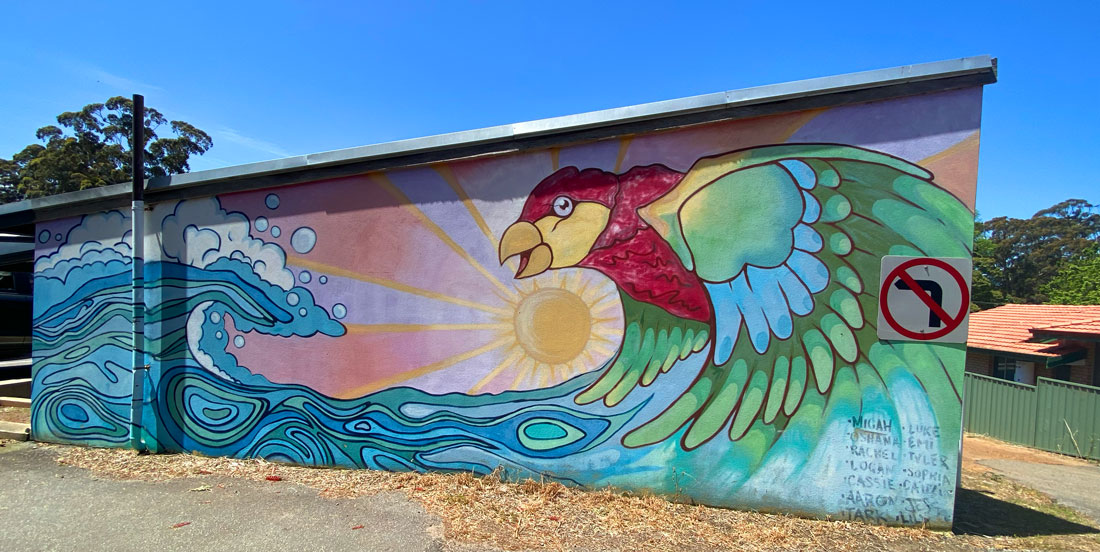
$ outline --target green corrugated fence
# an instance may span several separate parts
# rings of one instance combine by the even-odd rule
[[[966,431],[991,436],[1005,441],[1034,446],[1037,395],[1035,386],[1027,385],[1000,379],[967,373],[964,382],[964,416],[963,425]]]
[[[1032,386],[966,372],[965,377],[963,426],[966,431],[986,435],[1006,441],[1049,451],[1100,460],[1100,388],[1039,377],[1037,385]]]
[[[1055,380],[1040,378],[1038,389],[1038,400],[1035,434],[1036,448],[1096,459],[1100,459],[1100,388]]]

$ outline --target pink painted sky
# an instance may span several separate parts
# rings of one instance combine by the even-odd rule
[[[222,207],[267,219],[282,231],[278,239],[253,227],[253,236],[272,242],[309,263],[400,284],[497,309],[511,308],[497,282],[510,290],[514,285],[509,269],[499,267],[495,258],[496,238],[514,221],[530,188],[554,171],[554,154],[548,150],[455,161],[446,165],[490,228],[489,238],[437,169],[422,167],[387,172],[387,179],[470,258],[456,252],[422,220],[370,176],[349,177],[270,190],[221,195]],[[916,162],[924,161],[940,184],[973,207],[977,160],[977,126],[981,101],[980,90],[966,90],[867,104],[696,126],[633,137],[622,150],[622,140],[612,139],[561,148],[556,154],[559,166],[571,165],[625,171],[634,166],[661,163],[678,170],[687,170],[698,158],[757,145],[785,142],[840,142],[879,149]],[[275,381],[302,383],[326,394],[339,395],[482,347],[501,336],[495,329],[380,333],[350,333],[342,337],[284,338],[246,334],[246,347],[233,351],[240,364]],[[492,313],[390,288],[358,279],[327,273],[328,284],[317,281],[324,272],[311,269],[312,280],[302,285],[314,294],[317,304],[328,309],[337,303],[347,306],[346,324],[481,324],[495,322]],[[483,353],[449,367],[402,382],[435,393],[467,390],[508,356],[504,348]],[[289,238],[298,227],[311,227],[318,236],[315,248],[302,256],[293,252]],[[491,393],[505,390],[517,374],[510,368],[483,389]],[[602,275],[585,272],[588,283],[613,289]],[[268,193],[277,193],[281,203],[274,211],[264,204]],[[297,275],[303,263],[287,263]],[[482,274],[473,264],[478,263],[489,275]],[[548,286],[549,275],[539,281]]]

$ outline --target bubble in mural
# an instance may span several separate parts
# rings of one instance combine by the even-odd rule
[[[328,279],[327,276],[323,275],[321,275],[318,280],[320,284],[327,284]]]
[[[342,304],[337,304],[333,305],[332,312],[333,316],[338,319],[342,319],[347,315],[346,307]]]
[[[299,281],[302,283],[309,283],[312,279],[310,271],[302,271],[299,275]]]
[[[42,230],[40,234],[39,233],[38,241],[41,243],[45,243],[49,241],[50,237],[50,231],[48,230]]]
[[[57,233],[55,236],[55,240],[60,241],[63,239],[63,235],[61,233]]]
[[[254,222],[254,226],[257,231],[263,232],[267,230],[269,226],[269,221],[266,217],[260,217],[256,218]]]
[[[286,295],[286,299],[287,303],[291,306],[296,306],[299,302],[300,298],[299,298],[298,294],[291,292]]]
[[[245,340],[243,336],[239,335],[236,335],[233,340],[234,346],[238,348],[242,348],[245,344]]]
[[[220,323],[221,319],[221,317],[220,313],[215,311],[211,313],[210,317],[210,321],[215,324],[216,324]]]
[[[224,333],[220,331],[216,331],[218,332],[215,332],[215,338],[219,340],[223,338]]]
[[[279,226],[272,226],[271,229],[270,234],[271,232],[272,237],[278,238],[281,234],[281,230]]]
[[[267,195],[265,199],[265,204],[268,208],[273,210],[278,208],[280,204],[280,200],[278,196],[272,193]]]
[[[315,246],[317,238],[316,233],[310,227],[301,227],[294,231],[291,237],[291,246],[298,254],[305,254],[310,252]]]
[[[299,309],[299,314],[304,317],[307,316],[308,312],[309,311],[305,308],[303,307]]]

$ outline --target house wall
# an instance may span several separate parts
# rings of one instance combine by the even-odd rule
[[[1076,383],[1095,386],[1100,386],[1100,363],[1098,363],[1097,354],[1098,346],[1096,342],[1085,342],[1082,344],[1088,348],[1088,356],[1080,366],[1075,366],[1071,371],[1071,378]]]
[[[1069,377],[1068,381],[1075,383],[1086,385],[1096,385],[1095,375],[1096,371],[1096,344],[1089,342],[1078,343],[1087,349],[1088,353],[1086,358],[1069,364]],[[1037,376],[1042,377],[1057,379],[1056,376],[1058,368],[1049,368],[1042,366],[1037,369]]]
[[[1082,342],[1078,344],[1086,348],[1089,355],[1084,359],[1069,364],[1070,369],[1068,382],[1097,386],[1097,369],[1096,365],[1097,345],[1091,342]],[[1056,379],[1058,367],[1050,368],[1043,363],[1018,361],[1015,381],[1034,385],[1038,377]],[[974,350],[968,350],[966,360],[966,371],[982,375],[993,376],[993,354]]]
[[[966,356],[965,371],[988,376],[992,376],[992,372],[993,358],[990,354],[978,351],[968,350]]]
[[[150,449],[388,470],[504,471],[511,478],[540,477],[593,487],[611,486],[688,497],[700,503],[894,524],[951,525],[958,452],[964,345],[877,341],[875,325],[879,260],[886,254],[970,255],[981,89],[963,90],[707,125],[262,190],[153,204],[145,214],[145,351],[148,366],[141,437]],[[130,224],[128,212],[111,211],[40,224],[36,264],[32,431],[37,440],[126,447],[131,405]],[[500,263],[500,250],[521,254]]]

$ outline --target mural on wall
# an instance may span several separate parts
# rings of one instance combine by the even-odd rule
[[[878,342],[875,327],[878,262],[883,255],[969,256],[981,91],[971,89],[852,106],[719,123],[519,154],[485,157],[259,191],[160,203],[147,212],[145,247],[147,386],[144,438],[151,448],[389,470],[506,470],[511,477],[541,476],[591,486],[611,485],[687,496],[698,502],[884,522],[946,524],[951,517],[960,427],[963,345]],[[36,439],[126,447],[130,402],[129,214],[113,211],[40,224],[36,255],[33,429]]]

